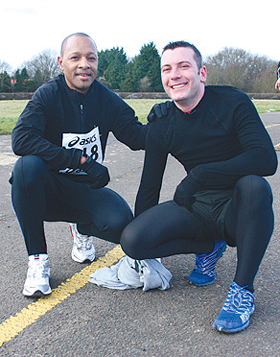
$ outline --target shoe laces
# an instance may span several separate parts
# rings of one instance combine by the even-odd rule
[[[230,287],[228,294],[223,307],[222,309],[228,312],[236,313],[241,315],[245,314],[246,315],[250,315],[253,313],[254,309],[254,294],[248,290],[244,287],[240,287],[237,283],[233,282]]]
[[[29,279],[37,279],[42,278],[44,279],[49,277],[49,269],[50,263],[49,265],[49,260],[38,259],[34,259],[34,260],[29,262],[28,269],[28,273],[27,275]]]
[[[92,236],[84,235],[80,234],[82,233],[77,233],[76,236],[75,243],[76,243],[79,250],[90,250],[92,246],[93,238]]]
[[[206,254],[196,255],[195,267],[194,269],[202,274],[207,275],[210,277],[214,275],[215,275],[215,268],[217,257],[217,250],[209,254]]]
[[[76,246],[78,250],[83,251],[90,250],[92,247],[93,237],[91,236],[82,234],[78,231],[76,223],[72,225],[70,225],[71,232],[74,239],[74,243]]]

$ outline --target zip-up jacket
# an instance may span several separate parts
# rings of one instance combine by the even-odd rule
[[[99,128],[102,150],[104,155],[109,131],[113,132],[116,138],[133,150],[144,149],[148,125],[142,125],[135,116],[134,112],[120,97],[95,80],[85,96],[68,87],[65,81],[64,75],[60,75],[38,88],[20,116],[12,133],[12,148],[15,154],[22,156],[29,155],[36,155],[43,159],[50,168],[57,171],[69,167],[75,169],[79,167],[82,150],[76,149],[67,149],[62,146],[63,133],[89,133],[95,126]]]

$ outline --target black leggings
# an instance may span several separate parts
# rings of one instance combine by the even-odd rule
[[[114,243],[119,243],[122,231],[127,224],[132,221],[133,217],[132,213],[128,205],[118,194],[111,190],[106,188],[98,189],[91,189],[86,185],[72,181],[62,175],[56,174],[48,170],[43,160],[35,156],[26,156],[19,159],[14,166],[12,178],[12,200],[15,211],[23,233],[28,253],[30,255],[47,252],[43,221],[61,221],[78,223],[78,229],[81,233],[95,236]]]
[[[209,253],[213,250],[215,240],[225,240],[230,246],[237,246],[237,254],[238,260],[236,274],[234,280],[241,286],[246,286],[253,291],[253,282],[273,231],[274,219],[272,208],[272,195],[270,187],[266,180],[258,176],[251,175],[242,178],[237,182],[230,202],[225,207],[225,212],[223,222],[223,231],[217,229],[212,238],[202,232],[206,230],[203,219],[179,206],[173,201],[166,202],[152,207],[135,218],[124,230],[121,239],[121,245],[126,254],[135,259],[143,259],[167,256],[184,253],[194,253],[198,254]]]

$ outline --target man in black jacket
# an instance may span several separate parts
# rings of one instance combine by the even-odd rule
[[[195,46],[183,41],[177,41],[166,46],[161,57],[161,75],[164,89],[173,101],[167,115],[151,124],[147,137],[144,167],[135,206],[136,218],[124,229],[121,239],[122,248],[130,257],[138,260],[165,257],[173,254],[196,253],[195,266],[188,279],[190,283],[199,286],[211,285],[216,279],[215,265],[226,248],[226,244],[237,247],[237,268],[224,305],[214,322],[214,326],[217,330],[231,333],[241,331],[249,325],[250,316],[254,311],[254,289],[253,282],[270,239],[274,225],[271,188],[263,176],[273,175],[277,167],[277,157],[271,140],[253,104],[247,95],[236,88],[221,86],[205,86],[207,72],[202,63],[201,55]],[[158,204],[163,175],[169,153],[183,165],[188,175],[177,185],[173,200]]]
[[[98,66],[98,54],[95,42],[87,34],[77,33],[67,37],[62,43],[60,56],[58,60],[64,75],[60,75],[39,88],[20,116],[12,134],[12,147],[16,155],[22,156],[15,164],[10,182],[12,183],[12,202],[23,233],[29,257],[29,267],[23,291],[24,296],[46,295],[51,293],[49,282],[50,270],[43,224],[44,221],[60,221],[71,222],[71,229],[74,240],[72,257],[76,262],[93,261],[95,257],[95,251],[92,241],[95,236],[118,244],[122,230],[132,219],[132,213],[126,202],[116,193],[105,187],[109,181],[108,169],[102,165],[108,135],[111,130],[116,138],[134,150],[144,149],[147,129],[147,125],[142,125],[137,119],[134,112],[122,99],[95,80]]]

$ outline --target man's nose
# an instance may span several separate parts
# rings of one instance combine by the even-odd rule
[[[173,68],[171,72],[171,79],[181,78],[179,77],[181,77],[181,73],[179,69],[177,68]]]
[[[82,57],[79,62],[79,67],[84,68],[89,68],[90,66],[88,61],[87,58],[83,57]]]

